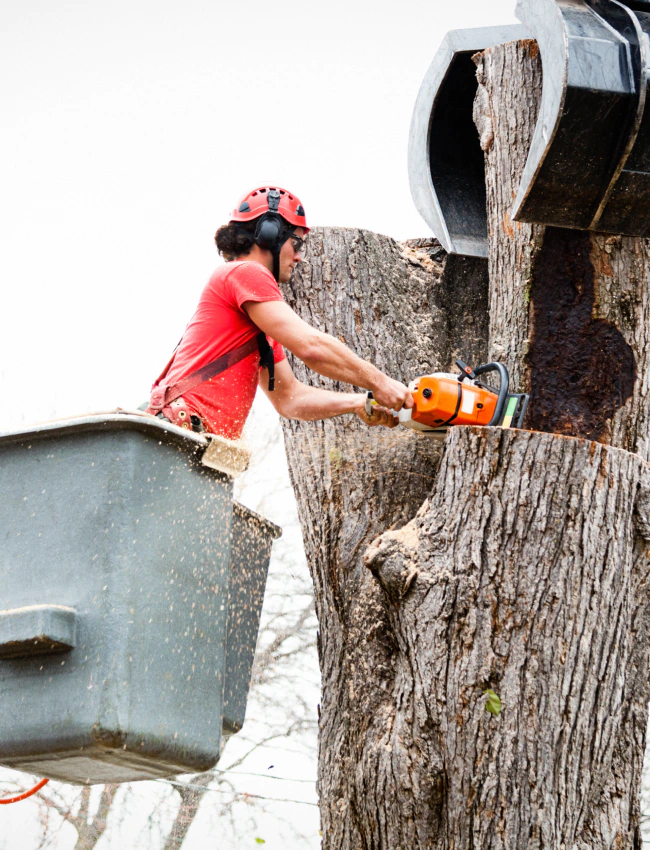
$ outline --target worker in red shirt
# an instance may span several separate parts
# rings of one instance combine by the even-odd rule
[[[397,423],[391,412],[414,404],[409,389],[361,359],[337,339],[306,324],[285,302],[277,283],[288,281],[295,264],[299,262],[308,228],[304,208],[296,196],[280,187],[262,186],[247,194],[234,210],[229,223],[218,229],[215,239],[220,254],[228,261],[216,269],[200,297],[199,303],[168,365],[153,386],[148,412],[186,428],[205,431],[238,440],[253,402],[258,381],[280,415],[288,419],[317,420],[354,412],[366,425],[392,427]],[[378,404],[370,416],[365,411],[365,393],[334,392],[308,386],[297,380],[284,354],[284,346],[322,376],[371,390]]]

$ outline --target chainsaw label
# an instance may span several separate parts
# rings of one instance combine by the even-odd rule
[[[463,394],[462,403],[461,409],[462,413],[469,414],[471,415],[474,411],[475,397],[475,393],[472,392],[464,388]]]

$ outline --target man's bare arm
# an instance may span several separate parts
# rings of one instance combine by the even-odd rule
[[[355,355],[348,347],[330,335],[319,331],[307,324],[285,303],[280,301],[262,302],[247,302],[243,304],[243,308],[256,326],[281,344],[302,360],[310,368],[326,377],[371,390],[379,404],[387,408],[398,410],[404,406],[412,407],[412,396],[407,387],[385,375],[371,364]]]
[[[355,413],[366,424],[371,426],[380,425],[391,428],[397,425],[397,421],[389,412],[382,408],[376,408],[370,418],[365,411],[365,395],[358,393],[341,393],[308,386],[297,380],[287,360],[283,360],[275,365],[275,388],[273,392],[268,392],[268,374],[264,369],[260,373],[260,385],[279,414],[285,418],[311,421],[331,418],[348,413]]]

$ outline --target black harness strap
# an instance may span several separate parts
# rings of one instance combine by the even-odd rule
[[[257,336],[220,357],[203,367],[195,371],[174,385],[163,388],[159,386],[155,387],[152,391],[150,410],[157,413],[190,390],[227,370],[257,350],[260,355],[260,366],[269,370],[269,391],[274,391],[274,360],[273,351],[264,333],[260,332]],[[172,363],[172,359],[159,379],[163,378]]]
[[[260,355],[260,367],[268,370],[268,392],[274,391],[274,355],[273,350],[269,343],[265,334],[261,332],[256,338]]]

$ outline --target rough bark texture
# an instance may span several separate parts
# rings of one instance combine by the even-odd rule
[[[488,203],[490,286],[490,354],[507,362],[515,383],[532,393],[528,426],[550,432],[582,436],[621,447],[650,459],[649,366],[650,340],[650,240],[605,235],[512,222],[510,213],[537,120],[542,82],[541,58],[535,41],[524,41],[493,48],[475,56],[479,84],[474,113],[486,156],[486,179]]]
[[[474,107],[474,117],[485,156],[489,250],[489,357],[506,363],[514,386],[527,389],[531,381],[526,362],[530,335],[530,291],[533,275],[533,258],[542,240],[544,229],[537,225],[522,224],[511,220],[510,214],[536,124],[541,96],[541,62],[536,41],[510,43],[476,55],[478,89]]]
[[[363,563],[364,549],[384,530],[402,526],[413,517],[433,486],[441,452],[439,445],[405,429],[368,429],[350,416],[318,423],[285,422],[285,440],[314,587],[320,628],[319,647],[323,687],[320,721],[319,785],[325,847],[418,847],[417,830],[436,817],[444,789],[417,747],[430,744],[408,725],[408,712],[400,716],[401,728],[396,726],[394,686],[401,673],[398,649],[390,624],[390,602]],[[401,245],[388,238],[357,230],[312,230],[305,263],[284,290],[287,300],[311,325],[335,335],[387,373],[405,381],[429,371],[449,368],[463,332],[477,353],[485,352],[486,338],[476,340],[476,329],[485,328],[485,268],[465,269],[476,297],[466,296],[450,336],[445,304],[449,294],[449,281],[445,279],[446,256],[432,240]],[[407,816],[400,841],[385,843],[396,805],[422,813],[416,818]],[[405,765],[416,788],[402,788],[385,761],[388,746]],[[297,360],[292,364],[300,380],[336,389],[349,389],[312,374]],[[404,695],[412,711],[414,694]]]
[[[541,430],[571,435],[491,429],[451,429],[441,466],[439,447],[413,432],[369,430],[348,417],[319,423],[285,423],[285,440],[316,597],[323,692],[320,722],[319,789],[325,850],[521,850],[640,850],[638,798],[647,717],[650,631],[648,584],[650,525],[647,395],[647,243],[516,224],[507,216],[537,114],[541,72],[534,42],[497,47],[477,58],[480,83],[475,114],[486,156],[490,234],[490,283],[487,295],[483,265],[461,258],[449,260],[433,241],[398,242],[361,231],[313,230],[306,262],[284,291],[288,301],[309,323],[338,337],[389,374],[405,381],[433,369],[448,369],[455,355],[476,363],[488,353],[508,363],[516,384],[532,387],[533,420]],[[337,388],[293,363],[301,380]],[[488,712],[488,689],[502,700],[499,713]]]
[[[425,252],[437,264],[431,267],[441,272],[436,294],[436,301],[444,316],[444,336],[437,342],[446,350],[441,362],[447,361],[444,368],[451,368],[458,357],[473,365],[486,362],[488,357],[489,322],[488,263],[482,258],[446,254],[439,242],[435,238],[421,239],[408,240],[404,243],[406,250],[414,248],[419,252]]]
[[[395,722],[425,735],[430,752],[421,743],[419,750],[444,791],[439,816],[421,826],[420,843],[404,843],[397,831],[382,842],[367,846],[465,848],[631,848],[635,846],[640,780],[647,709],[649,637],[647,507],[650,467],[637,456],[582,440],[539,433],[465,428],[452,431],[435,488],[415,519],[401,530],[386,533],[367,550],[366,561],[390,600],[391,629],[398,643],[400,675],[395,688]],[[485,690],[492,689],[502,701],[498,717],[486,712]],[[407,786],[413,772],[402,767],[400,779]]]

